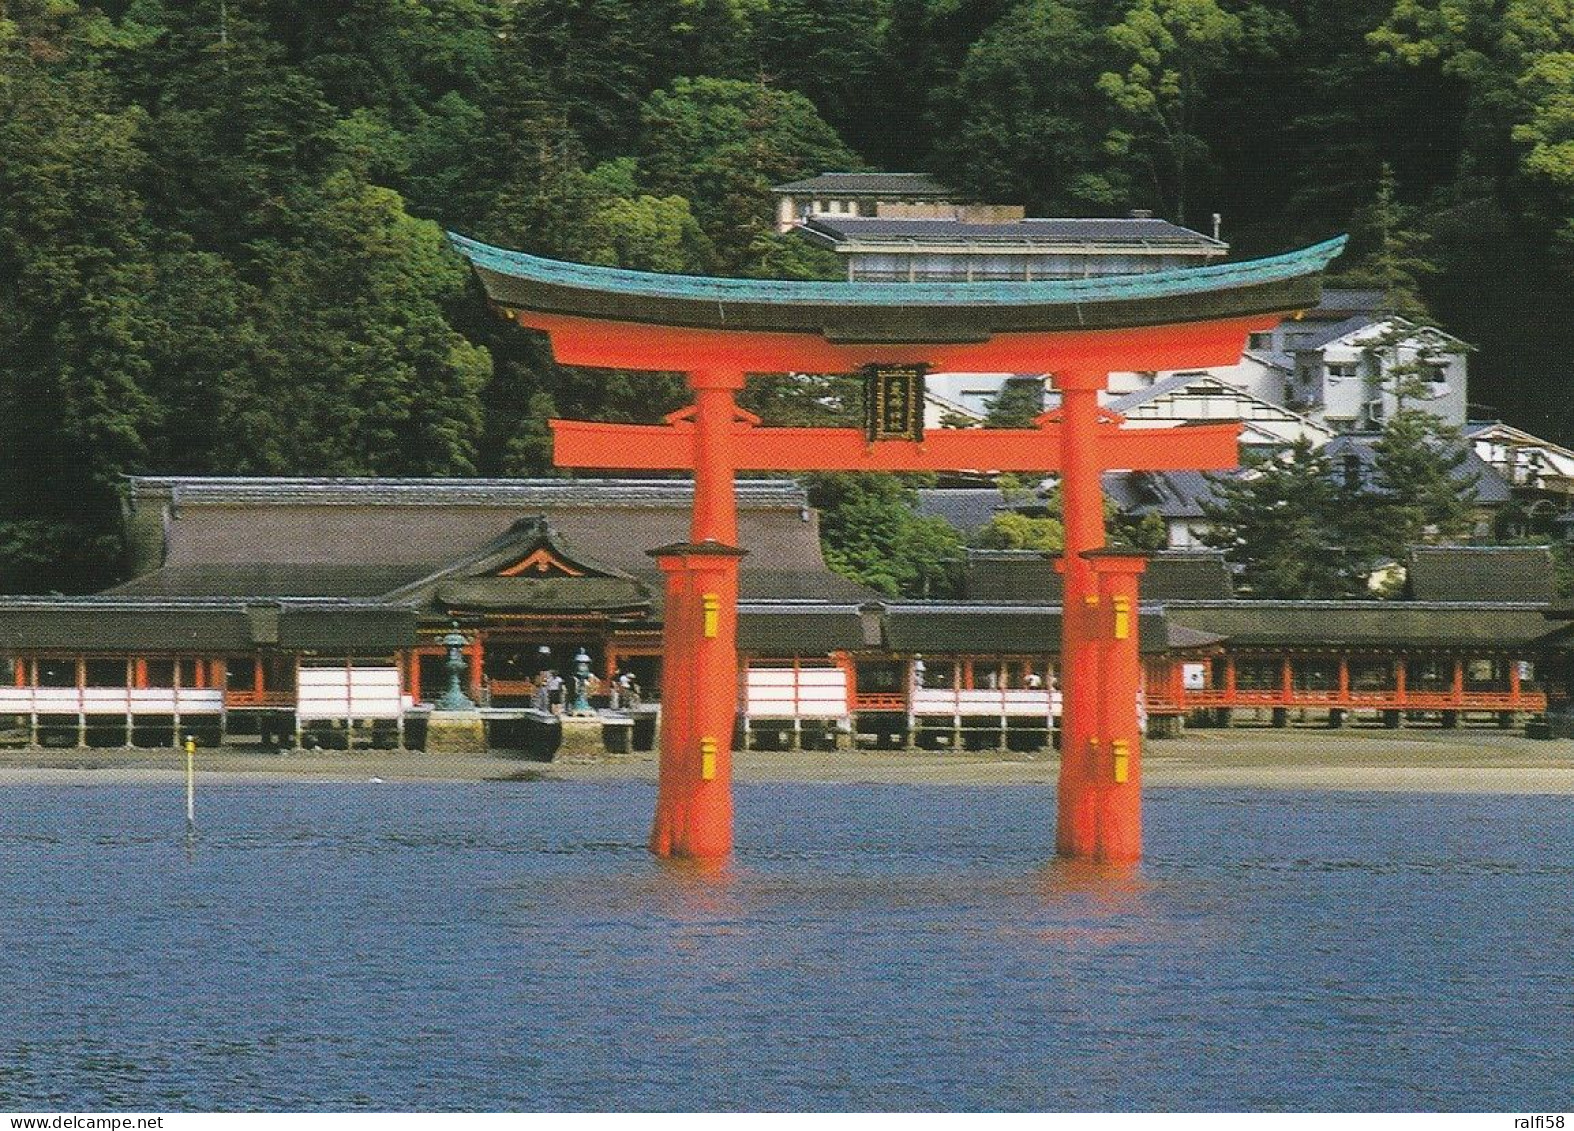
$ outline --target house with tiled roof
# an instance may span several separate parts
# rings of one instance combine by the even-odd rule
[[[1105,409],[1124,417],[1127,428],[1178,427],[1188,423],[1236,420],[1243,422],[1241,445],[1247,454],[1267,455],[1303,440],[1319,448],[1332,437],[1332,432],[1304,416],[1258,397],[1207,372],[1182,372],[1120,394],[1109,394],[1101,398]]]
[[[1224,242],[1148,215],[1113,218],[1036,218],[979,214],[985,206],[973,206],[955,216],[870,216],[812,215],[791,229],[798,235],[843,257],[849,282],[1002,282],[1084,278],[1093,275],[1126,275],[1204,265],[1222,258],[1229,248]]]
[[[799,223],[820,215],[873,216],[911,209],[915,205],[930,207],[954,207],[960,195],[925,173],[826,172],[815,176],[777,185],[772,188],[777,231],[785,233]]]

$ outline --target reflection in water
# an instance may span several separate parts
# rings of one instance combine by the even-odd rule
[[[637,836],[648,822],[648,786],[513,783],[481,786],[228,786],[206,793],[200,843],[185,841],[165,793],[154,789],[13,787],[0,828],[0,1108],[898,1108],[1490,1108],[1558,1107],[1574,1070],[1566,1021],[1574,1007],[1574,814],[1555,798],[1153,790],[1148,800],[1148,862],[1124,870],[1055,860],[1045,832],[1051,789],[784,785],[740,787],[737,860],[713,869],[652,859]]]
[[[1140,864],[1106,864],[1056,857],[1045,864],[1038,874],[1046,900],[1060,901],[1079,897],[1113,912],[1125,910],[1133,906],[1148,888]]]

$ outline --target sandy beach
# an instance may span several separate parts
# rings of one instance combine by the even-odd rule
[[[1574,794],[1574,740],[1533,741],[1517,730],[1330,730],[1309,728],[1194,730],[1179,738],[1147,741],[1143,754],[1144,784],[1151,788],[1212,786],[1293,789]],[[296,751],[268,753],[242,748],[200,749],[196,757],[200,782],[265,781],[383,782],[521,780],[656,780],[655,754],[614,755],[536,763],[503,756],[445,755],[380,751]],[[736,781],[919,783],[962,786],[1054,783],[1059,769],[1054,754],[845,750],[834,752],[749,751],[735,754]],[[0,751],[0,786],[20,783],[93,784],[178,781],[184,776],[184,755],[176,750],[73,749]]]

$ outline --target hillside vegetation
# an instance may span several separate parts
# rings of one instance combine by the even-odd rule
[[[1574,274],[1574,27],[1567,0],[1263,0],[233,0],[0,0],[0,486],[0,590],[85,590],[116,576],[120,478],[127,472],[422,475],[537,474],[548,470],[547,416],[651,420],[682,402],[678,380],[556,369],[536,339],[490,318],[442,229],[549,255],[653,270],[810,277],[826,273],[825,255],[771,234],[768,186],[829,169],[922,169],[983,198],[1024,203],[1036,214],[1118,215],[1135,206],[1207,230],[1216,211],[1238,255],[1269,253],[1349,229],[1357,238],[1346,269],[1372,273],[1377,251],[1418,285],[1437,320],[1481,349],[1472,359],[1474,416],[1499,416],[1563,442],[1574,440],[1574,399],[1564,395]],[[775,419],[814,419],[828,399],[774,382],[754,394]]]

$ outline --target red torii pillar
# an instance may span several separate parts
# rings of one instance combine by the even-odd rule
[[[659,796],[651,846],[657,854],[707,858],[726,855],[732,845],[731,748],[736,702],[736,601],[739,558],[734,481],[737,470],[846,470],[935,471],[982,467],[1060,472],[1066,529],[1062,670],[1063,710],[1056,848],[1064,856],[1124,863],[1140,857],[1140,737],[1137,712],[1141,675],[1136,628],[1137,584],[1142,558],[1096,556],[1105,539],[1100,475],[1107,468],[1142,470],[1212,469],[1235,466],[1238,424],[1125,431],[1096,401],[1107,375],[1098,370],[1068,370],[1053,375],[1064,400],[1060,411],[1042,417],[1033,429],[948,431],[926,435],[924,441],[869,441],[858,429],[765,428],[734,404],[742,374],[706,368],[689,374],[695,404],[655,426],[553,420],[555,461],[559,466],[693,471],[696,490],[690,541],[652,551],[666,573],[665,667]]]
[[[657,809],[650,842],[652,851],[661,856],[716,858],[728,855],[732,847],[731,745],[736,712],[738,563],[746,551],[737,548],[734,429],[736,391],[744,386],[744,374],[723,370],[700,370],[688,374],[695,395],[693,448],[694,492],[690,542],[651,550],[667,577],[663,634],[664,682]]]

